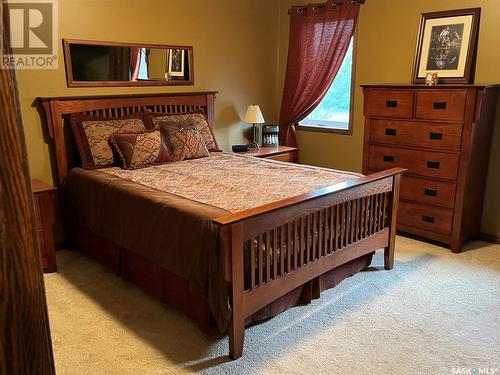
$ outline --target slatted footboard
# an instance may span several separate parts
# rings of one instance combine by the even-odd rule
[[[232,315],[230,331],[230,358],[235,359],[242,355],[245,318],[299,286],[347,262],[379,249],[384,249],[384,263],[386,269],[392,269],[393,263],[396,215],[402,169],[397,168],[378,173],[240,213],[219,218],[213,221],[221,226],[226,260],[226,275],[231,287],[231,297]]]

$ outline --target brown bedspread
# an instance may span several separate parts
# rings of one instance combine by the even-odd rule
[[[349,172],[343,172],[317,167],[286,163],[234,154],[216,152],[211,153],[211,157],[188,160],[180,162],[161,165],[135,170],[127,170],[116,167],[101,170],[107,173],[176,195],[227,210],[232,213],[257,207],[269,203],[306,193],[328,186],[357,178],[362,175]]]
[[[150,261],[189,281],[191,293],[206,298],[220,331],[226,330],[230,316],[230,310],[227,286],[224,277],[224,259],[219,241],[219,228],[211,223],[213,219],[231,212],[236,212],[355,178],[360,175],[222,153],[213,153],[211,157],[185,161],[131,171],[114,168],[99,170],[72,169],[66,181],[64,188],[65,211],[70,219],[77,220],[77,224],[86,227],[96,234],[115,242],[120,246],[137,252]]]

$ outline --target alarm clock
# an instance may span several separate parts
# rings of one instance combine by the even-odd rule
[[[232,151],[235,152],[244,152],[249,151],[250,147],[250,145],[246,144],[234,144],[236,145],[232,145]]]

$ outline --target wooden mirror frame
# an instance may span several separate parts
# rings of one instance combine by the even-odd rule
[[[63,47],[65,63],[65,68],[68,87],[122,87],[145,86],[175,86],[194,85],[194,65],[193,46],[169,45],[133,43],[127,43],[103,41],[98,41],[71,39],[63,39]],[[170,49],[181,49],[188,50],[188,55],[190,71],[189,78],[188,80],[175,80],[171,81],[163,80],[124,81],[74,81],[70,51],[70,44],[81,44],[107,46],[134,47],[147,48]]]

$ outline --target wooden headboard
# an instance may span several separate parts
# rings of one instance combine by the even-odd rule
[[[76,166],[76,149],[69,125],[69,118],[72,113],[79,113],[110,117],[123,116],[142,111],[149,111],[167,113],[180,113],[192,111],[198,109],[203,109],[207,117],[209,124],[213,129],[215,118],[215,91],[208,92],[178,93],[145,94],[139,95],[90,96],[74,97],[60,97],[38,98],[37,102],[43,106],[49,138],[54,141],[52,147],[57,171],[56,175],[58,185],[62,183],[72,167]]]

